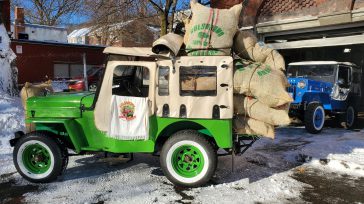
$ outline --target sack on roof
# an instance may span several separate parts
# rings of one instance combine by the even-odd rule
[[[233,43],[233,38],[237,30],[238,26],[239,18],[242,8],[242,4],[237,5],[229,9],[215,9],[208,7],[202,5],[196,2],[196,0],[191,0],[191,8],[193,15],[191,21],[185,21],[186,34],[185,37],[186,50],[189,56],[207,56],[230,55],[230,51]],[[215,48],[208,50],[197,50],[193,51],[193,49],[204,49],[207,48]]]
[[[161,37],[153,43],[152,51],[157,54],[166,54],[171,53],[175,56],[177,56],[183,44],[183,37],[179,35],[172,33],[168,33],[168,34]]]
[[[261,46],[258,42],[254,34],[248,31],[239,31],[236,35],[234,39],[234,43],[233,50],[235,54],[244,59],[250,60],[256,62],[260,62],[265,64],[276,70],[280,70],[285,71],[285,62],[283,56],[277,51],[270,48]]]
[[[286,104],[278,108],[271,108],[264,104],[260,102],[256,99],[251,97],[247,97],[242,95],[234,95],[234,113],[240,115],[246,115],[250,117],[251,118],[264,122],[275,126],[282,126],[289,125],[291,122],[290,118],[288,114],[289,106],[289,104]]]
[[[258,99],[260,102],[265,104],[270,107],[276,107],[284,105],[293,101],[292,97],[289,94],[286,89],[289,85],[286,77],[282,71],[275,70],[271,68],[271,67],[261,63],[255,63],[244,60],[240,60],[235,62],[234,79],[234,94],[242,94],[248,96],[252,96]]]

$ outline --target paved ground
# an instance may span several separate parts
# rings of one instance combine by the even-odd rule
[[[308,135],[302,127],[292,127],[278,130],[277,139],[273,141],[266,139],[261,140],[242,157],[235,158],[235,167],[233,173],[231,166],[232,157],[228,156],[219,158],[219,166],[215,176],[209,184],[203,187],[195,189],[183,189],[174,187],[164,176],[159,166],[158,158],[143,154],[137,154],[134,161],[127,163],[122,158],[104,158],[102,154],[71,157],[67,172],[58,181],[50,184],[34,184],[24,181],[14,169],[11,159],[11,154],[4,154],[0,157],[0,161],[3,165],[0,169],[0,203],[21,203],[25,202],[34,203],[121,203],[125,202],[132,203],[273,203],[364,203],[364,132],[359,129],[355,131],[348,131],[341,128],[328,128],[320,135]]]

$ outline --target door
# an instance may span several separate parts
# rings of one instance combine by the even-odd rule
[[[118,62],[113,61],[108,63],[98,99],[95,109],[95,123],[97,128],[102,131],[106,132],[109,137],[121,140],[149,140],[149,117],[155,113],[155,105],[154,101],[155,93],[155,80],[156,64],[152,62],[131,62],[127,61],[123,62]]]

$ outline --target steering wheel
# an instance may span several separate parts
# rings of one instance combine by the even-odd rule
[[[122,84],[127,91],[130,95],[131,96],[141,97],[143,96],[142,91],[138,88],[140,87],[134,86],[130,83],[131,82],[127,80],[123,80],[122,83]]]

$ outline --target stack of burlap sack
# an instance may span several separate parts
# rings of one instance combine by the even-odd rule
[[[28,98],[35,96],[43,96],[47,94],[47,93],[51,93],[53,92],[52,83],[51,81],[49,81],[39,84],[34,84],[27,82],[25,83],[23,88],[21,90],[20,95],[23,107],[25,111],[25,118],[27,118],[27,107],[26,102]],[[26,124],[26,132],[29,132],[34,131],[33,127],[32,127],[28,124]]]
[[[231,50],[241,59],[235,60],[234,81],[234,111],[237,117],[234,121],[234,126],[236,133],[240,134],[259,135],[274,138],[275,134],[275,126],[282,126],[287,125],[291,122],[288,113],[289,105],[292,101],[292,99],[286,90],[289,84],[284,73],[285,69],[285,63],[283,57],[276,51],[266,47],[260,46],[255,37],[251,32],[238,31],[238,24],[239,18],[242,8],[242,4],[236,5],[229,9],[213,9],[202,5],[193,0],[191,2],[192,18],[185,21],[186,33],[184,37],[184,43],[186,46],[187,55],[194,56],[218,56],[231,55]],[[173,33],[168,36],[175,38]]]

